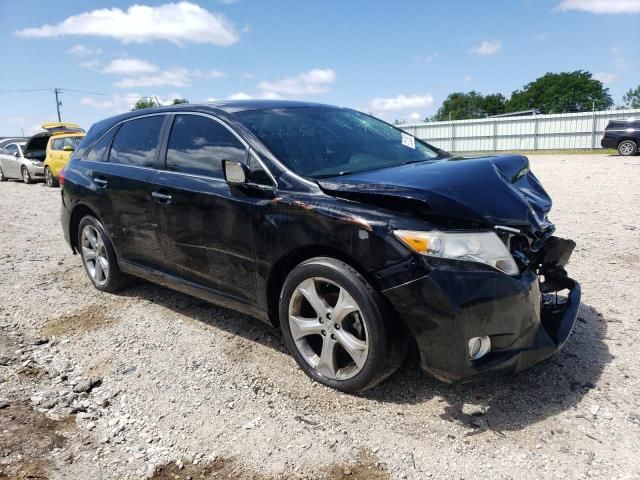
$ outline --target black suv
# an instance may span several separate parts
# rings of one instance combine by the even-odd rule
[[[626,120],[611,120],[606,127],[601,140],[601,147],[606,148],[617,149],[620,155],[627,156],[635,155],[638,151],[640,144],[640,119],[630,119]]]
[[[562,347],[573,328],[580,302],[580,287],[563,270],[576,243],[553,236],[554,226],[547,217],[552,202],[522,156],[456,158],[382,121],[350,109],[308,103],[277,101],[253,101],[200,105],[183,105],[131,112],[94,124],[62,173],[62,228],[73,251],[79,253],[89,278],[100,291],[116,291],[134,275],[257,317],[282,329],[285,342],[301,368],[316,381],[347,392],[362,391],[380,382],[398,367],[413,342],[417,347],[423,368],[444,381],[461,380],[489,372],[515,372],[550,357]]]

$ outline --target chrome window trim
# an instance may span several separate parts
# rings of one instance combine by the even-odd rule
[[[110,165],[116,165],[129,168],[144,170],[155,170],[155,168],[153,167],[146,167],[134,165],[117,163],[113,163]],[[111,162],[104,162],[98,161],[86,160],[82,160],[84,163],[100,165],[108,164]]]
[[[113,125],[91,144],[83,154],[81,158],[82,161],[101,164],[110,163],[109,161],[103,161],[99,162],[91,161],[86,159],[87,155],[92,151],[95,145],[114,129],[127,122],[143,118],[155,116],[165,116],[171,113],[168,112],[163,112],[159,113],[154,113],[142,115],[122,120]],[[117,163],[111,163],[114,165],[119,165],[142,169],[151,170],[155,170],[155,167],[144,167],[133,165]],[[109,148],[109,154],[112,146],[110,143]]]
[[[245,139],[241,136],[225,122],[214,115],[202,112],[195,112],[191,111],[179,112],[171,111],[173,112],[159,112],[141,115],[121,120],[113,125],[91,144],[83,154],[81,160],[86,162],[102,164],[110,162],[98,162],[87,160],[87,156],[97,143],[114,129],[127,122],[147,117],[155,116],[180,115],[191,115],[200,116],[211,119],[219,123],[236,137],[248,152],[248,154],[253,156],[267,173],[275,185],[270,187],[266,185],[255,185],[271,188],[278,188],[278,183],[274,176],[251,146],[247,143]],[[156,170],[176,174],[225,182],[227,181],[223,178],[219,178],[181,172],[174,172],[164,169],[157,169],[154,167],[145,167],[123,164],[116,164],[130,167],[151,170]],[[281,165],[279,161],[276,162]]]

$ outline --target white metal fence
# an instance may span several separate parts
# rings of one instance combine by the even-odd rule
[[[468,152],[514,150],[590,149],[599,149],[601,136],[608,122],[613,119],[640,118],[640,109],[629,109],[560,114],[489,118],[468,120],[412,123],[398,125],[405,131],[438,147],[451,152]]]

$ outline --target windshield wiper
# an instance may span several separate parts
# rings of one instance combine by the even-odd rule
[[[313,177],[315,178],[328,178],[347,175],[354,173],[351,171],[339,171],[341,172],[336,173],[321,175],[317,175]]]

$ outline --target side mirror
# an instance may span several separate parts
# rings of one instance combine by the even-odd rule
[[[64,146],[63,147],[63,151],[67,151],[71,152],[75,150],[76,149],[72,146],[70,145],[66,145]]]
[[[248,169],[246,165],[240,162],[229,160],[223,160],[223,167],[225,179],[229,184],[237,185],[246,184],[249,177],[249,173]]]
[[[18,151],[14,152],[14,157],[19,158],[20,155]]]

